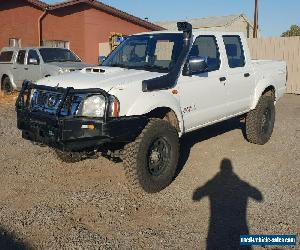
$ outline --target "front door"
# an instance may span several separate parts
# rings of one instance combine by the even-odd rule
[[[217,38],[214,36],[201,36],[197,37],[191,49],[189,56],[198,56],[206,58],[208,66],[207,71],[196,75],[188,76],[180,76],[179,80],[180,98],[181,108],[184,118],[186,131],[193,130],[203,125],[220,119],[227,116],[227,109],[226,102],[227,104],[226,81],[226,70],[221,65],[221,61]]]
[[[21,87],[23,82],[26,78],[28,71],[27,65],[25,65],[25,62],[26,50],[19,50],[17,57],[16,63],[15,64],[13,68],[14,70],[14,80],[18,88],[20,88]]]
[[[32,82],[35,82],[41,78],[41,71],[40,60],[39,55],[38,55],[36,50],[32,49],[28,51],[27,62],[27,66],[28,70],[27,79],[28,80]]]

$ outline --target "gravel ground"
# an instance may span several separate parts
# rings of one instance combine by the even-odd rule
[[[243,124],[234,119],[187,135],[182,141],[181,170],[176,179],[168,188],[158,194],[145,196],[138,200],[129,192],[121,163],[113,163],[104,158],[90,159],[74,164],[67,164],[60,162],[49,148],[36,146],[22,139],[20,133],[16,128],[16,119],[13,104],[0,104],[0,184],[0,249],[142,249],[205,249],[207,245],[215,249],[236,249],[238,244],[235,237],[239,233],[266,234],[292,234],[300,232],[299,206],[300,202],[299,186],[300,148],[300,96],[286,95],[277,105],[277,117],[273,135],[269,143],[263,146],[250,144],[244,139],[241,128]],[[257,247],[253,249],[282,249],[280,248]]]

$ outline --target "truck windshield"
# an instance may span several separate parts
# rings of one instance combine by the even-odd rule
[[[144,70],[158,72],[163,72],[168,73],[173,67],[176,63],[183,46],[183,36],[181,33],[175,34],[169,33],[164,34],[158,34],[140,35],[130,36],[115,49],[102,64],[103,66],[116,67],[126,68],[131,69]]]
[[[81,62],[80,58],[79,58],[71,51],[67,49],[61,48],[40,48],[39,51],[41,55],[43,60],[45,63],[52,62]]]

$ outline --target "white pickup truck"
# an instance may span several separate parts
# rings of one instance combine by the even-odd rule
[[[42,79],[35,84],[25,82],[16,104],[18,126],[23,132],[23,138],[48,145],[55,148],[60,158],[69,161],[80,158],[85,154],[95,151],[121,152],[120,156],[124,163],[126,173],[130,181],[137,190],[143,190],[149,193],[157,192],[168,186],[174,178],[179,156],[179,138],[188,132],[237,116],[246,118],[246,134],[248,141],[257,144],[265,144],[271,137],[275,119],[275,103],[285,94],[287,73],[285,61],[251,61],[246,39],[242,33],[208,32],[193,30],[189,22],[178,23],[178,31],[165,31],[139,34],[130,36],[114,50],[101,66],[85,68],[81,71]]]
[[[6,93],[10,93],[14,90],[21,89],[24,80],[28,80],[34,82],[42,78],[82,69],[90,65],[82,63],[81,59],[78,56],[68,49],[64,48],[49,48],[45,47],[33,48],[20,48],[6,47],[1,50],[0,55],[0,76],[1,90]]]

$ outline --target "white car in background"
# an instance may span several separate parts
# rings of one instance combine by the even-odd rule
[[[68,49],[62,48],[49,48],[45,47],[37,48],[11,48],[3,48],[0,53],[0,70],[1,90],[7,93],[17,89],[20,89],[24,80],[28,80],[34,82],[44,77],[52,76],[73,71],[80,70],[90,65],[83,63],[78,56]]]

